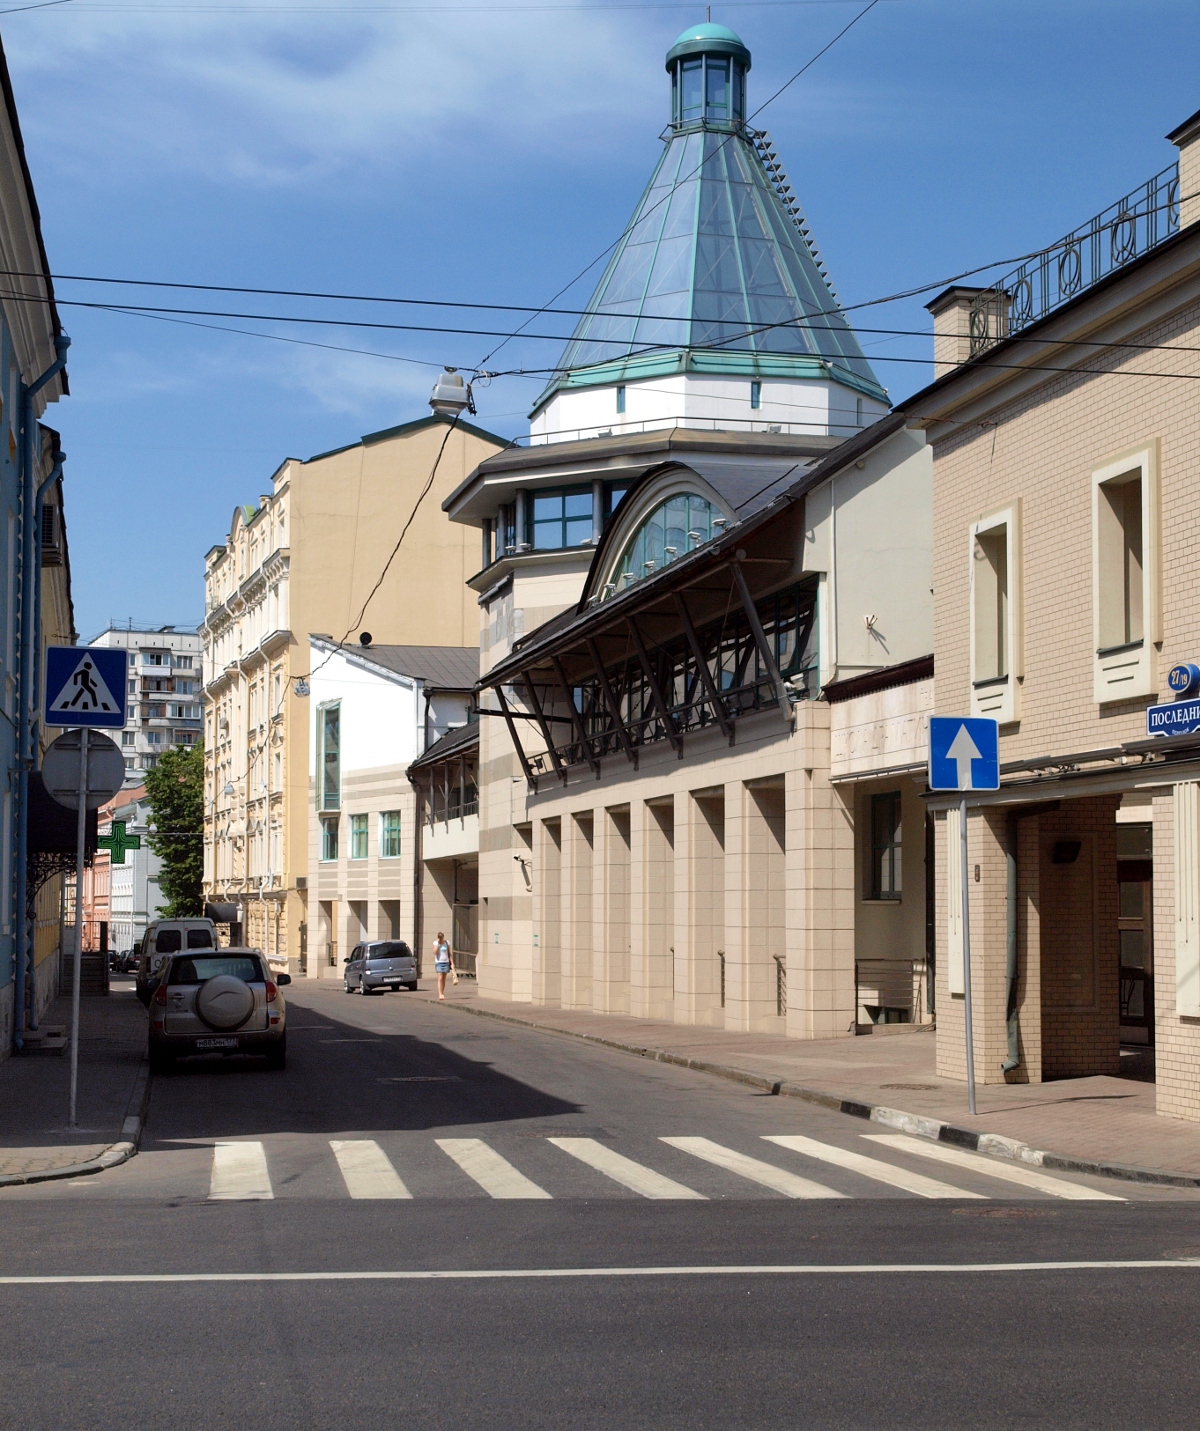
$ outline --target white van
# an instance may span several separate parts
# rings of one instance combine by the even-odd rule
[[[218,945],[216,926],[212,920],[204,918],[158,920],[150,924],[143,939],[136,977],[136,993],[142,1003],[148,1007],[154,981],[165,958],[170,954],[201,949],[216,949]]]

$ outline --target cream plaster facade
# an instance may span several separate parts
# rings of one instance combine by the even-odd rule
[[[471,424],[432,417],[370,435],[345,448],[304,461],[289,459],[278,469],[258,506],[235,509],[228,539],[206,557],[205,680],[206,807],[205,898],[243,902],[248,942],[298,963],[311,925],[306,888],[309,860],[309,699],[296,693],[296,683],[310,674],[308,636],[317,633],[354,641],[365,627],[379,644],[462,646],[476,640],[478,613],[465,581],[478,566],[478,539],[443,521],[437,505],[484,458],[506,444]],[[413,508],[417,508],[402,549],[372,595]],[[433,486],[417,506],[432,473]]]
[[[866,1017],[855,998],[857,961],[887,962],[890,975],[873,968],[861,1002],[899,1004],[909,1018],[929,1017],[925,964],[925,814],[912,770],[926,760],[932,636],[930,462],[922,437],[892,420],[818,462],[809,454],[783,468],[811,468],[799,495],[758,522],[730,523],[729,545],[761,603],[798,580],[815,594],[814,669],[784,715],[775,700],[735,717],[732,743],[715,724],[683,733],[681,755],[666,739],[639,744],[636,768],[618,747],[597,762],[567,764],[565,784],[555,780],[525,682],[507,677],[502,687],[527,758],[536,767],[536,789],[526,778],[493,690],[480,726],[480,992],[489,997],[806,1038],[844,1036]],[[649,470],[627,498],[632,516],[614,521],[595,554],[524,553],[481,595],[483,670],[511,670],[538,648],[543,622],[606,610],[592,602],[640,511],[653,509],[657,494],[683,488],[708,492],[697,466],[737,511],[722,478],[682,451]],[[860,812],[881,791],[902,793],[904,859],[913,881],[886,904],[869,899]],[[561,697],[543,689],[540,701],[563,747],[571,741],[569,711]],[[813,699],[842,682],[847,699]],[[852,693],[861,677],[880,683],[865,696]],[[923,675],[889,674],[907,662],[919,663]],[[716,579],[723,592],[734,589],[727,566]],[[654,618],[653,640],[666,639],[661,615]],[[679,590],[695,604],[695,583]],[[637,601],[637,583],[620,600]]]

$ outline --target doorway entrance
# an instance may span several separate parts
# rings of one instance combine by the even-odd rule
[[[1154,1041],[1153,878],[1151,828],[1149,824],[1119,824],[1118,829],[1118,919],[1120,958],[1120,1038],[1123,1045],[1151,1047]]]

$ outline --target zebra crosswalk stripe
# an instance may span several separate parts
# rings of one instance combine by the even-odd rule
[[[788,1171],[723,1146],[704,1137],[661,1137],[660,1141],[791,1198],[843,1198],[844,1194]]]
[[[337,1161],[348,1192],[352,1199],[409,1199],[412,1195],[377,1142],[370,1140],[330,1140],[330,1147]]]
[[[1038,1190],[1049,1195],[1071,1200],[1100,1200],[1124,1202],[1124,1198],[1087,1187],[1063,1181],[1031,1168],[1001,1161],[942,1144],[918,1139],[899,1134],[862,1135],[872,1141],[903,1151],[965,1168],[978,1175],[995,1178]]]
[[[654,1199],[685,1199],[706,1200],[703,1195],[618,1153],[594,1139],[577,1137],[560,1137],[546,1140],[620,1184],[644,1197]]]
[[[209,1200],[272,1200],[274,1196],[262,1142],[220,1141],[214,1144],[209,1196]]]
[[[482,1140],[475,1138],[455,1138],[451,1139],[435,1139],[436,1143],[460,1168],[492,1197],[498,1199],[550,1199],[552,1195],[528,1178]]]
[[[967,1191],[922,1175],[849,1150],[817,1141],[800,1135],[763,1135],[766,1140],[813,1158],[833,1164],[872,1179],[927,1198],[964,1200],[969,1199],[983,1199],[985,1195]]]

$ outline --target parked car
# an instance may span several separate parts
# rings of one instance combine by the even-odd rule
[[[417,989],[418,970],[416,958],[409,946],[402,941],[382,941],[359,944],[345,960],[344,981],[345,992],[350,993],[357,989],[361,995],[373,994],[380,988],[398,989],[402,986],[413,992]]]
[[[149,1059],[152,1072],[167,1072],[178,1058],[214,1053],[266,1055],[268,1069],[284,1069],[286,1062],[286,1006],[280,989],[292,981],[287,973],[272,977],[260,951],[248,948],[211,949],[166,955],[150,1000]]]
[[[137,967],[136,994],[147,1008],[162,964],[167,955],[191,949],[214,949],[218,947],[216,927],[212,920],[200,918],[155,921],[149,925],[141,943],[141,951]]]

